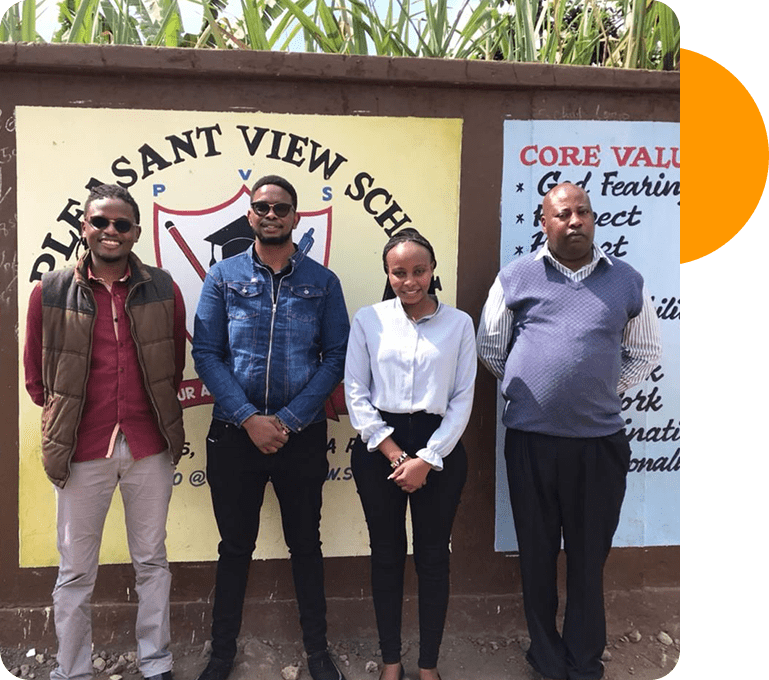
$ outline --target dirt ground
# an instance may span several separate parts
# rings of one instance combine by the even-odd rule
[[[679,592],[677,588],[648,589],[606,593],[608,643],[604,656],[606,680],[656,680],[665,676],[673,669],[679,657],[680,643]],[[469,635],[447,633],[444,638],[439,666],[443,680],[541,680],[541,676],[530,668],[524,658],[528,640],[525,634],[503,637],[491,630],[479,631]],[[243,634],[239,642],[240,650],[230,680],[310,680],[300,642],[259,639]],[[380,660],[376,638],[372,637],[331,641],[332,652],[348,680],[374,680],[378,678]],[[52,656],[56,650],[4,649],[0,650],[4,664],[14,675],[32,680],[47,679],[54,664]],[[97,650],[95,655],[104,659],[103,671],[96,674],[96,680],[141,680],[128,649]],[[174,680],[195,680],[206,664],[207,646],[178,646],[174,647]],[[416,642],[404,634],[404,666],[409,680],[418,679]]]

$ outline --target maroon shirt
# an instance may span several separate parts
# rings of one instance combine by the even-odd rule
[[[71,462],[81,462],[110,456],[118,430],[123,432],[135,460],[159,453],[167,448],[167,443],[162,435],[145,387],[136,347],[130,331],[130,320],[124,307],[128,289],[126,278],[112,284],[111,291],[102,283],[93,277],[89,270],[89,282],[94,294],[97,310],[93,336],[91,363],[83,412],[77,435],[77,447]],[[42,290],[39,282],[31,294],[27,319],[24,364],[27,390],[35,403],[42,407],[44,403],[44,392],[42,380]],[[174,282],[175,305],[174,330],[176,361],[175,388],[179,390],[186,357],[185,303],[178,287]]]

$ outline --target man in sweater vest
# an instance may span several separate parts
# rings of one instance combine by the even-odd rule
[[[145,265],[131,252],[141,233],[138,205],[124,188],[114,185],[95,186],[85,204],[81,229],[86,251],[74,268],[49,272],[33,290],[28,311],[24,360],[26,387],[35,404],[43,407],[42,453],[44,469],[57,491],[57,543],[61,561],[53,594],[55,627],[58,640],[57,666],[51,673],[51,680],[85,680],[95,675],[91,660],[92,646],[90,603],[96,577],[103,526],[116,486],[121,488],[129,551],[136,575],[138,667],[147,680],[171,680],[169,601],[171,578],[165,550],[166,522],[175,466],[185,445],[181,409],[177,396],[185,361],[185,310],[180,290],[165,271]]]
[[[547,242],[538,252],[513,261],[501,270],[490,291],[481,318],[477,340],[480,360],[500,381],[504,398],[505,454],[512,507],[519,547],[524,606],[531,642],[526,660],[545,678],[556,680],[596,680],[603,676],[602,654],[607,643],[602,581],[603,569],[618,522],[630,459],[619,394],[648,377],[659,361],[661,350],[658,319],[640,274],[625,262],[606,254],[594,244],[594,216],[587,192],[575,185],[565,182],[552,188],[543,199],[542,226]],[[567,559],[567,600],[562,632],[557,631],[557,561],[562,535]]]

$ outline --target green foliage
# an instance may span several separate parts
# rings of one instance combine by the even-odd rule
[[[240,0],[240,15],[227,15],[225,0],[192,0],[199,8],[204,21],[198,35],[184,33],[178,0],[60,0],[58,28],[51,42],[126,44],[224,49],[289,50],[301,43],[303,51],[349,54],[497,60],[675,70],[680,60],[680,25],[671,9],[657,0],[461,0],[456,13],[446,0],[376,0],[321,0]],[[25,0],[9,9],[0,23],[0,41],[41,41],[36,29],[36,0]]]
[[[24,0],[10,7],[0,22],[0,42],[33,42],[38,40],[36,29],[37,6],[34,0]]]

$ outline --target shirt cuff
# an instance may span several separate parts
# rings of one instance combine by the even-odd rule
[[[429,464],[434,471],[443,471],[443,466],[442,457],[435,452],[427,448],[424,448],[417,451],[416,456],[420,458]]]
[[[379,444],[392,434],[394,432],[394,428],[388,425],[384,425],[373,433],[368,439],[367,446],[368,451],[372,452],[378,449]]]

